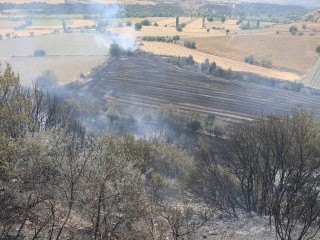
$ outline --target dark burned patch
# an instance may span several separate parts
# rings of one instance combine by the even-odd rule
[[[305,108],[319,110],[319,97],[314,95],[308,95],[283,89],[275,88],[266,84],[256,84],[262,82],[259,78],[255,84],[254,81],[227,80],[210,76],[201,75],[194,72],[182,69],[165,62],[162,58],[149,54],[138,53],[130,57],[124,57],[116,59],[111,59],[109,63],[83,83],[70,85],[68,86],[78,94],[90,95],[102,101],[109,98],[118,101],[122,104],[139,108],[148,109],[157,109],[164,104],[175,104],[183,111],[198,111],[204,114],[209,113],[213,113],[222,119],[228,121],[233,121],[268,113],[286,114],[294,107],[302,104]]]

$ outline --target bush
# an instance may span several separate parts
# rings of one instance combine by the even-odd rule
[[[135,26],[135,30],[141,30],[142,26],[142,24],[140,23],[136,23]]]
[[[320,54],[320,46],[319,44],[316,48],[316,52]]]
[[[182,32],[183,31],[183,27],[182,29],[181,25],[178,25],[176,28],[176,29],[178,32]]]
[[[126,26],[131,27],[132,25],[133,24],[129,21],[127,21],[126,24]]]
[[[173,35],[173,40],[176,41],[180,40],[180,36],[178,35],[174,36]]]
[[[256,61],[253,55],[252,55],[245,57],[245,62],[251,64],[255,64],[256,62]]]
[[[150,26],[151,24],[151,22],[147,19],[145,19],[141,21],[141,25],[144,26]]]
[[[188,40],[184,41],[184,46],[191,49],[195,49],[196,47],[196,43]]]
[[[34,52],[34,56],[37,57],[42,57],[46,55],[45,51],[43,50],[35,50]]]
[[[272,68],[272,62],[270,60],[266,59],[262,59],[261,62],[261,66],[267,68]]]
[[[292,26],[289,28],[289,32],[293,35],[295,35],[296,34],[298,30],[296,26]]]
[[[152,25],[154,26],[158,26],[158,23],[156,22]]]
[[[208,23],[209,22],[213,22],[214,21],[213,17],[208,17],[210,18],[207,18]]]

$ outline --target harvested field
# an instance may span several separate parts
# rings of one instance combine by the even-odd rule
[[[3,59],[2,62],[7,62],[11,64],[15,72],[20,73],[20,79],[22,84],[28,86],[32,85],[32,84],[36,78],[45,72],[48,71],[52,72],[57,78],[60,84],[65,84],[79,79],[81,73],[87,75],[92,72],[93,69],[96,68],[106,62],[107,58],[103,56],[49,56],[45,57],[38,58],[34,57],[19,57],[15,58]]]
[[[21,20],[15,21],[13,21],[5,19],[1,19],[0,22],[0,29],[12,29],[17,28],[24,24],[26,22]]]
[[[28,56],[33,55],[35,50],[44,50],[47,55],[108,55],[108,50],[106,44],[102,35],[95,33],[96,34],[80,33],[70,33],[66,34],[55,34],[24,38],[13,39],[0,41],[0,58],[8,58],[12,56]]]
[[[318,112],[320,109],[319,103],[320,97],[316,96],[310,96],[299,93],[264,86],[236,80],[225,80],[213,77],[199,75],[193,72],[180,69],[164,62],[159,58],[148,54],[146,55],[129,57],[111,61],[107,66],[103,68],[95,74],[92,80],[80,86],[77,90],[88,91],[94,96],[102,100],[106,97],[112,98],[117,100],[124,104],[138,108],[158,109],[159,105],[171,103],[177,105],[182,111],[198,111],[202,113],[213,113],[222,119],[228,121],[235,121],[250,117],[264,113],[288,113],[294,105],[302,104],[308,109],[315,108]]]
[[[271,61],[274,68],[280,70],[295,73],[301,76],[305,75],[307,71],[311,69],[317,58],[315,53],[315,49],[320,40],[320,35],[316,35],[312,36],[307,33],[303,36],[293,36],[288,33],[283,33],[277,34],[275,32],[270,33],[239,35],[225,36],[214,38],[199,38],[195,37],[189,39],[196,42],[197,50],[207,53],[243,62],[246,56],[253,55],[259,61],[266,59]]]
[[[186,48],[179,45],[171,44],[167,43],[151,42],[144,42],[140,48],[145,51],[148,52],[160,55],[183,56],[187,56],[192,55],[195,61],[200,62],[204,62],[205,59],[209,59],[210,62],[216,62],[218,66],[223,67],[221,68],[227,69],[231,68],[233,71],[248,72],[258,74],[262,76],[273,78],[277,78],[279,79],[293,81],[301,79],[299,76],[293,73],[287,72],[283,72],[271,69],[264,68],[229,59],[210,54],[204,53],[199,51]]]
[[[138,36],[170,36],[179,35],[183,37],[210,37],[223,36],[226,34],[220,31],[212,30],[208,33],[206,29],[187,28],[184,28],[182,32],[178,32],[175,27],[163,27],[145,26],[139,31],[137,31]]]

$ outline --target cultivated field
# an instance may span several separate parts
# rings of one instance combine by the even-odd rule
[[[111,40],[102,36],[101,34],[97,33],[70,33],[68,34],[55,34],[33,37],[22,38],[14,39],[7,39],[0,41],[0,58],[6,58],[14,56],[28,56],[33,55],[35,50],[44,50],[47,55],[85,55],[83,56],[92,55],[108,55],[108,47],[111,42]]]
[[[309,69],[310,70],[317,59],[317,55],[315,50],[320,41],[320,33],[309,31],[315,28],[315,26],[307,26],[303,36],[293,36],[288,31],[290,25],[286,25],[284,26],[277,26],[266,30],[252,31],[247,33],[243,32],[236,35],[224,36],[213,38],[204,38],[193,37],[189,39],[196,42],[197,50],[204,52],[239,61],[244,61],[245,57],[253,54],[257,60],[267,59],[271,61],[274,68],[295,73],[303,77]],[[275,33],[279,30],[279,34]]]
[[[176,105],[183,111],[198,111],[202,113],[213,113],[223,120],[230,121],[236,121],[264,113],[288,113],[292,107],[298,104],[303,104],[307,109],[315,108],[315,110],[320,110],[319,102],[320,97],[314,96],[310,96],[298,93],[235,80],[225,80],[213,77],[200,75],[192,72],[180,69],[164,62],[153,56],[147,55],[128,57],[113,61],[96,73],[92,80],[81,86],[77,90],[89,91],[94,96],[102,100],[106,97],[115,99],[136,109],[142,108],[158,109],[160,105],[172,103]]]
[[[199,51],[186,48],[182,46],[168,43],[152,42],[143,42],[143,45],[139,47],[144,51],[160,55],[177,56],[187,56],[192,55],[195,61],[200,62],[204,62],[205,59],[209,59],[210,62],[216,62],[217,65],[225,69],[229,69],[230,68],[234,71],[249,72],[261,75],[265,77],[276,78],[284,80],[295,81],[301,79],[297,74],[269,69],[247,64],[242,61],[237,61],[226,58],[220,57],[215,55],[204,53]]]
[[[103,56],[48,56],[39,58],[35,57],[20,57],[5,59],[2,60],[2,63],[7,62],[11,64],[15,72],[19,73],[21,82],[23,85],[30,86],[35,80],[39,76],[48,71],[52,72],[57,78],[59,84],[65,84],[79,79],[81,74],[87,75],[93,71],[93,70],[101,65],[107,61],[107,57]]]

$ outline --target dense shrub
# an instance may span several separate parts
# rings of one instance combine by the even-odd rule
[[[184,46],[191,49],[195,49],[196,47],[196,43],[192,41],[187,40],[185,41],[184,42]]]
[[[140,23],[136,23],[135,26],[136,31],[137,30],[141,30],[142,28],[142,24]]]
[[[43,50],[35,50],[34,52],[34,56],[37,57],[42,57],[46,55],[46,52]]]
[[[147,19],[145,19],[141,21],[141,25],[144,26],[150,26],[151,24],[151,22]]]

